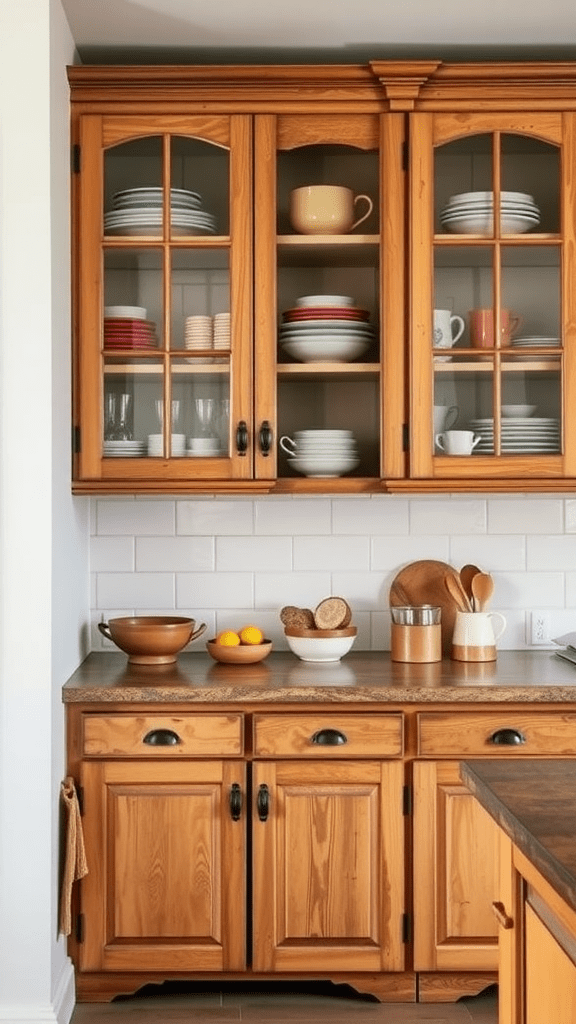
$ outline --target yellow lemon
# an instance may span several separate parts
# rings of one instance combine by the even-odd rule
[[[239,631],[240,642],[244,645],[257,645],[263,642],[264,637],[262,631],[257,627],[253,625],[247,625]]]
[[[226,646],[237,646],[241,643],[239,634],[231,630],[225,630],[216,636],[216,641],[219,645]]]

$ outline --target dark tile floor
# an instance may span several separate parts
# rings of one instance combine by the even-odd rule
[[[420,1004],[379,1003],[371,997],[360,996],[347,986],[312,985],[303,990],[301,986],[233,984],[212,987],[164,985],[141,990],[137,995],[107,1003],[81,1003],[76,1005],[71,1024],[188,1024],[192,1021],[204,1024],[280,1024],[351,1024],[411,1024],[497,1024],[497,992],[494,986],[477,996],[464,998],[456,1003]]]

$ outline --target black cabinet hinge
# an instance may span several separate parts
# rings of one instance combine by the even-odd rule
[[[72,173],[76,174],[80,172],[80,147],[77,143],[72,146],[71,157],[71,165]]]
[[[85,921],[83,913],[79,913],[76,917],[75,928],[75,935],[76,941],[80,944],[84,942],[85,926]]]
[[[72,445],[73,453],[78,455],[81,451],[81,430],[79,426],[73,426],[72,431]]]
[[[407,422],[402,425],[402,447],[404,452],[409,451],[410,447],[410,435],[409,426]]]
[[[411,915],[407,913],[403,913],[402,918],[402,942],[407,944],[411,943],[412,937],[412,922]]]
[[[408,816],[412,815],[413,804],[412,795],[412,787],[406,784],[403,788],[402,800],[403,804],[403,815]]]

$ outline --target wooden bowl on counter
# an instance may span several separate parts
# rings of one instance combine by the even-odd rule
[[[176,616],[135,616],[133,617],[121,617],[98,623],[98,628],[102,635],[114,643],[127,654],[130,663],[144,665],[163,665],[175,662],[177,654],[192,641],[204,633],[207,625],[203,624],[197,627],[194,619]]]
[[[226,664],[242,665],[253,664],[264,660],[272,650],[272,642],[266,638],[259,644],[244,644],[233,646],[228,646],[216,643],[215,638],[206,642],[206,648],[211,657],[216,661]]]

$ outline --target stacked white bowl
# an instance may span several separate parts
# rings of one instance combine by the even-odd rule
[[[476,234],[487,235],[493,233],[493,218],[494,194],[490,191],[472,191],[451,196],[440,214],[440,222],[445,231],[460,234]],[[534,199],[530,194],[520,192],[500,191],[500,207],[501,233],[518,234],[533,230],[540,222],[540,211]]]
[[[351,430],[308,429],[294,432],[294,438],[283,436],[280,440],[280,446],[288,455],[288,463],[294,469],[307,477],[318,478],[331,478],[341,476],[354,470],[359,463],[356,441]]]
[[[183,457],[186,453],[186,434],[172,433],[171,438],[171,457]],[[154,457],[162,457],[164,453],[163,448],[163,434],[150,434],[148,437],[148,455]]]

